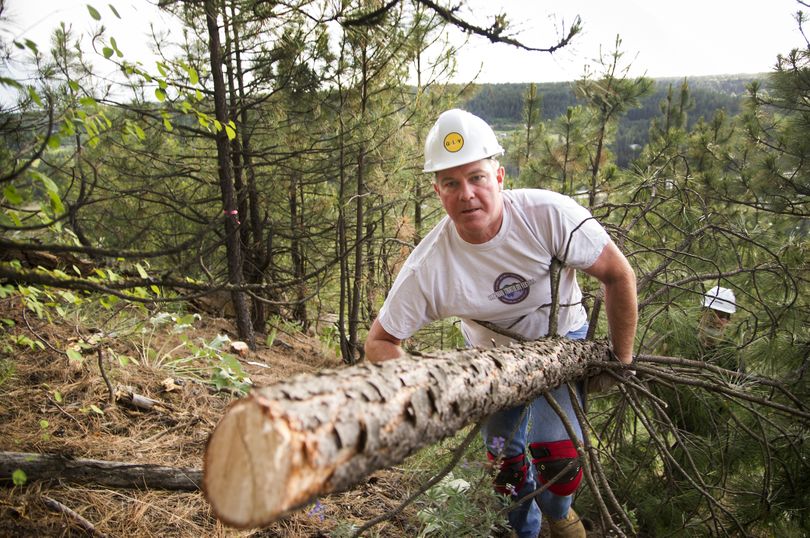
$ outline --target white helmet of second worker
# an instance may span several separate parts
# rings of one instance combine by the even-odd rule
[[[429,132],[425,142],[425,155],[424,172],[435,172],[474,162],[483,159],[502,155],[504,150],[499,143],[493,130],[484,120],[470,113],[460,109],[450,109],[441,114]]]
[[[715,286],[706,292],[704,296],[703,305],[705,307],[731,314],[736,313],[736,304],[735,295],[731,289]]]

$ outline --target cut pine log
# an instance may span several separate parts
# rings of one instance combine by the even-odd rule
[[[454,434],[464,426],[498,411],[529,401],[548,390],[586,375],[589,366],[608,358],[608,343],[564,340],[556,338],[498,348],[465,350],[427,357],[407,357],[378,364],[365,364],[313,374],[301,375],[256,391],[229,406],[209,439],[204,458],[203,490],[217,517],[229,526],[244,528],[262,527],[313,501],[318,496],[351,488],[375,470],[395,465],[422,448]]]

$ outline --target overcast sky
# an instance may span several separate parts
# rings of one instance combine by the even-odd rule
[[[545,2],[517,0],[472,0],[477,15],[503,10],[522,32],[521,39],[533,46],[542,47],[553,43],[562,22],[569,23],[579,14],[582,20],[583,31],[573,45],[553,54],[517,51],[505,45],[491,45],[484,39],[475,40],[472,47],[462,54],[460,65],[461,78],[472,76],[483,63],[482,82],[530,82],[574,80],[582,75],[584,66],[599,56],[600,46],[605,53],[613,50],[617,34],[621,37],[625,61],[632,62],[634,73],[657,77],[767,72],[771,70],[778,54],[806,45],[792,16],[801,6],[794,0],[567,0],[559,2]]]
[[[553,43],[561,26],[580,14],[584,30],[571,46],[555,53],[523,52],[505,45],[494,45],[481,38],[472,38],[466,50],[459,55],[459,81],[468,80],[480,71],[478,82],[541,82],[574,80],[580,77],[586,64],[592,64],[602,47],[604,52],[612,51],[617,34],[621,36],[625,62],[632,62],[633,74],[657,77],[767,72],[771,70],[779,53],[787,53],[792,48],[806,46],[791,15],[801,7],[793,0],[568,0],[560,2],[544,2],[536,0],[471,0],[462,15],[481,21],[488,15],[505,11],[516,30],[522,31],[519,38],[530,46],[544,47]],[[72,23],[77,30],[85,31],[95,23],[88,14],[85,0],[5,0],[5,15],[13,20],[5,24],[3,38],[31,38],[41,46],[47,46],[49,34],[61,20]],[[165,28],[170,19],[162,15],[146,0],[104,0],[90,2],[102,15],[103,21],[127,58],[147,54],[149,22]],[[118,20],[108,8],[112,3],[123,19]]]

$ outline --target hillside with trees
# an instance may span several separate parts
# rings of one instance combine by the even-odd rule
[[[483,38],[511,44],[503,17],[481,28],[432,1],[263,3],[250,0],[160,2],[184,30],[155,45],[163,60],[148,66],[129,56],[102,25],[120,15],[113,4],[85,6],[97,29],[82,42],[70,26],[54,27],[50,44],[22,38],[5,41],[0,85],[11,98],[0,102],[0,477],[0,535],[277,536],[487,536],[504,526],[509,499],[497,496],[475,423],[393,461],[374,453],[376,434],[392,430],[361,414],[355,430],[333,432],[307,448],[339,447],[393,468],[341,478],[355,489],[308,500],[286,519],[252,531],[226,530],[198,488],[206,440],[235,400],[268,387],[294,401],[306,401],[308,387],[277,385],[295,374],[307,373],[325,384],[367,366],[362,348],[366,334],[407,255],[444,214],[421,161],[425,136],[441,110],[464,106],[495,123],[505,149],[506,188],[546,188],[574,197],[602,223],[636,271],[639,298],[635,372],[609,392],[591,397],[582,412],[584,480],[574,505],[591,523],[590,536],[801,536],[810,532],[810,385],[810,270],[808,262],[810,215],[810,41],[778,56],[773,72],[750,77],[657,80],[626,77],[620,47],[595,61],[588,77],[562,84],[451,85],[455,52],[442,38],[450,24]],[[428,360],[464,347],[456,319],[432,324],[404,342],[408,354]],[[737,296],[737,312],[710,344],[699,336],[704,292],[715,285],[730,288]],[[598,281],[580,275],[592,340],[603,341],[608,333]],[[571,383],[609,367],[593,357],[575,356],[559,378]],[[576,20],[562,37],[532,48],[548,52],[567,45],[582,29]],[[434,408],[418,401],[392,420],[405,425]],[[384,397],[355,389],[342,391],[357,403]],[[229,471],[254,483],[251,466],[235,464]],[[145,470],[180,480],[147,482]]]
[[[638,107],[628,111],[619,122],[616,135],[611,147],[618,165],[626,168],[648,141],[648,125],[661,114],[660,106],[672,89],[678,90],[687,82],[690,92],[691,104],[687,118],[687,128],[691,129],[699,120],[709,121],[717,114],[735,116],[740,113],[750,82],[767,83],[767,73],[754,75],[689,77],[684,79],[661,78],[653,80],[653,90],[641,99]],[[462,103],[464,108],[488,121],[500,131],[511,131],[523,122],[524,98],[530,84],[505,83],[501,84],[482,84],[475,86],[471,96]],[[564,115],[567,109],[580,104],[571,81],[550,83],[536,83],[537,93],[540,100],[540,119],[547,121]]]

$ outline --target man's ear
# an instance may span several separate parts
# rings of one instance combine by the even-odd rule
[[[503,166],[499,166],[499,167],[496,173],[496,177],[500,188],[502,190],[504,185],[503,184],[505,177],[505,169]]]
[[[439,190],[438,185],[435,181],[432,183],[433,189],[434,187],[434,191],[437,195],[439,194]]]

